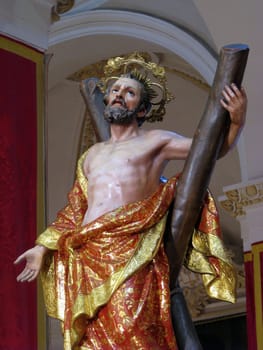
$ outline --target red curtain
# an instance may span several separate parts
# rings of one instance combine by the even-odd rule
[[[255,313],[255,309],[254,286],[254,277],[253,258],[252,254],[249,252],[245,254],[245,265],[246,285],[246,298],[247,320],[247,341],[248,349],[251,350],[256,350],[257,348],[256,324]]]
[[[248,346],[248,350],[259,350],[263,349],[263,242],[257,242],[252,244],[251,248],[252,248],[251,252],[245,253],[244,258],[245,262],[246,284],[246,293],[247,315],[247,324]]]
[[[36,282],[30,283],[16,283],[16,275],[22,270],[23,266],[15,267],[12,261],[25,250],[33,246],[36,238],[37,228],[37,116],[37,63],[27,55],[27,50],[32,50],[18,43],[13,43],[12,47],[16,49],[10,50],[7,39],[0,38],[1,42],[0,51],[0,226],[1,244],[0,255],[1,277],[0,298],[1,302],[0,317],[0,350],[37,350],[37,301]]]

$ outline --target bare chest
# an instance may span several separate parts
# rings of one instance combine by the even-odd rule
[[[87,175],[90,176],[91,175],[96,176],[100,174],[109,174],[131,172],[144,168],[146,169],[149,163],[152,159],[150,155],[150,152],[135,145],[131,143],[132,144],[119,144],[107,145],[101,149],[89,159],[87,166]]]

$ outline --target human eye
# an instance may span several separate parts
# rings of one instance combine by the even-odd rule
[[[118,88],[117,87],[113,87],[111,90],[112,93],[117,93],[118,92]]]
[[[133,97],[134,95],[135,97],[135,92],[132,90],[128,90],[128,94]]]

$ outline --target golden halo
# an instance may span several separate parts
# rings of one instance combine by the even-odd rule
[[[125,57],[119,56],[108,60],[104,68],[104,76],[98,84],[102,92],[105,93],[110,81],[118,79],[122,75],[128,73],[132,73],[137,77],[139,81],[142,81],[151,100],[152,107],[146,117],[146,120],[150,122],[162,121],[166,110],[165,107],[167,103],[171,101],[174,97],[168,90],[166,83],[165,68],[153,62],[150,62],[140,54],[137,51]],[[149,78],[149,74],[151,74],[155,81],[153,81]],[[159,97],[157,101],[154,101],[155,97]]]

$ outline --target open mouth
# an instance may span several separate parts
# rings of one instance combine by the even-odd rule
[[[116,100],[112,102],[112,106],[118,105],[117,106],[125,107],[125,103],[124,102],[119,100]]]

